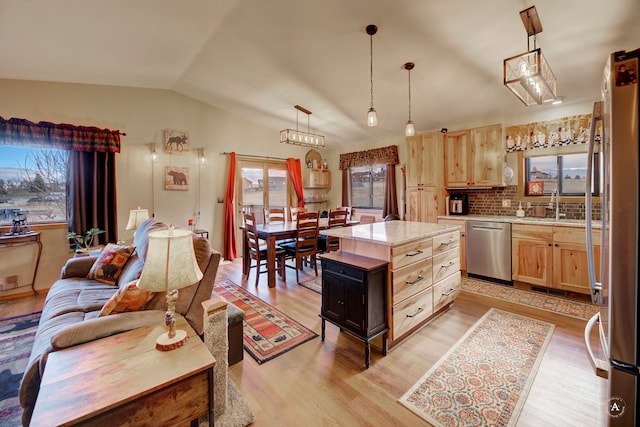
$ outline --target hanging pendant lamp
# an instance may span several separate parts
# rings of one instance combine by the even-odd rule
[[[370,38],[370,86],[371,88],[370,93],[370,97],[371,101],[367,116],[367,125],[372,128],[378,124],[376,111],[373,105],[373,44],[372,40],[378,29],[376,25],[371,24],[366,27],[366,31]]]
[[[415,64],[411,62],[404,63],[404,69],[408,71],[408,111],[409,113],[408,120],[405,127],[405,136],[411,136],[415,135],[415,129],[414,124],[411,119],[411,81],[410,74],[411,76],[411,71],[415,66]]]

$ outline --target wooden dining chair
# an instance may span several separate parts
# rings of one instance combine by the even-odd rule
[[[252,213],[244,213],[244,217],[246,242],[246,246],[248,249],[248,253],[244,256],[249,256],[251,260],[255,261],[255,265],[250,265],[246,275],[248,280],[251,268],[256,268],[255,286],[258,286],[260,274],[267,272],[268,267],[261,271],[261,267],[267,265],[267,247],[262,240],[258,239],[258,234],[256,228],[256,224],[255,215]],[[285,260],[285,250],[277,246],[276,247],[276,259],[279,272],[282,278],[286,281]]]
[[[289,209],[291,220],[292,222],[296,222],[298,214],[301,213],[308,212],[308,209],[305,207],[291,207]]]
[[[264,224],[279,223],[283,223],[287,222],[286,212],[286,208],[264,208]]]
[[[286,253],[286,260],[291,259],[295,260],[294,266],[296,270],[296,280],[299,284],[299,270],[302,269],[304,259],[309,258],[311,266],[313,266],[316,277],[318,276],[316,258],[317,252],[319,225],[319,212],[307,212],[298,214],[296,227],[297,233],[295,241],[281,245],[284,249]]]
[[[352,207],[348,206],[338,206],[337,205],[336,210],[345,210],[347,213],[347,219],[346,217],[347,222],[351,220],[352,216]]]
[[[375,222],[375,216],[371,215],[360,215],[360,216],[359,220],[360,224],[370,224]]]
[[[347,223],[347,210],[339,208],[338,209],[329,211],[328,216],[328,228],[336,228],[345,227]],[[318,252],[327,252],[338,251],[340,248],[340,239],[337,237],[323,235],[318,237]]]

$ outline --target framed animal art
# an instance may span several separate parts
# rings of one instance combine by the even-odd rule
[[[185,167],[165,166],[164,190],[170,190],[187,191],[189,188],[189,167]]]
[[[164,131],[164,154],[189,154],[189,133],[185,131],[166,129]]]

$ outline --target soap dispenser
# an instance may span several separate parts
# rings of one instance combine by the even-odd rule
[[[516,212],[516,216],[520,218],[523,218],[525,216],[525,212],[522,207],[522,203],[520,201],[518,208]]]

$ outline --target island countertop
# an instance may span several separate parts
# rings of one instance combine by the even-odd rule
[[[346,227],[321,230],[319,234],[345,239],[369,242],[389,246],[394,246],[428,238],[441,234],[453,231],[459,231],[458,227],[454,225],[403,221],[391,221],[387,222],[378,222],[370,224],[363,224]]]

